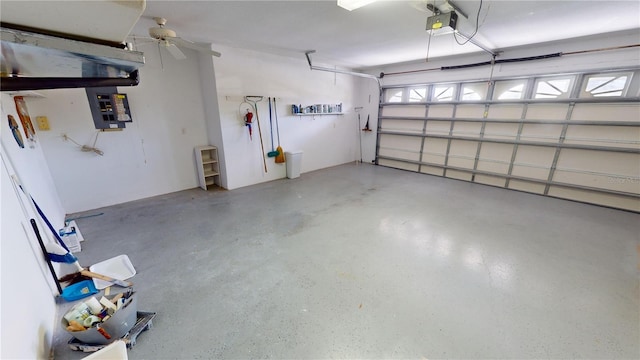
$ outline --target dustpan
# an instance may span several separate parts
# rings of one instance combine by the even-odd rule
[[[93,280],[83,280],[83,281],[70,285],[64,288],[61,294],[62,298],[67,301],[73,301],[81,299],[90,296],[99,292],[94,285]]]

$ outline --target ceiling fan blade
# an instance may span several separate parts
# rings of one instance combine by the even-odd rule
[[[201,52],[207,54],[209,54],[213,56],[220,57],[221,53],[214,51],[204,47],[198,45],[190,41],[180,38],[176,37],[171,39],[171,42],[183,47]]]
[[[181,60],[186,59],[186,55],[174,44],[168,43],[170,44],[165,45],[165,47],[170,54],[175,58],[178,60]]]

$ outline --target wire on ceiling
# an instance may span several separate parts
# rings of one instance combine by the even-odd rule
[[[468,43],[477,33],[479,26],[479,19],[481,11],[483,4],[483,0],[480,0],[480,3],[476,18],[476,24],[474,32],[469,36],[468,36],[466,41],[462,42],[462,43],[458,40],[456,31],[455,33],[454,31],[454,38],[456,42],[460,45],[464,45]]]

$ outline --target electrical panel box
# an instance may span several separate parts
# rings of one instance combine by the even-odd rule
[[[88,97],[90,108],[96,129],[109,129],[124,128],[126,123],[132,121],[127,95],[118,93],[116,87],[104,87],[100,88],[86,88],[86,92]]]
[[[437,30],[448,27],[455,31],[457,23],[458,16],[455,10],[447,13],[441,13],[427,18],[427,23],[426,30]]]

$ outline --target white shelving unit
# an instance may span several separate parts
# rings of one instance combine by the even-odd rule
[[[195,148],[195,154],[197,163],[199,178],[199,184],[202,189],[207,190],[215,186],[220,186],[219,177],[219,168],[217,147],[208,145],[206,146],[199,146]]]

